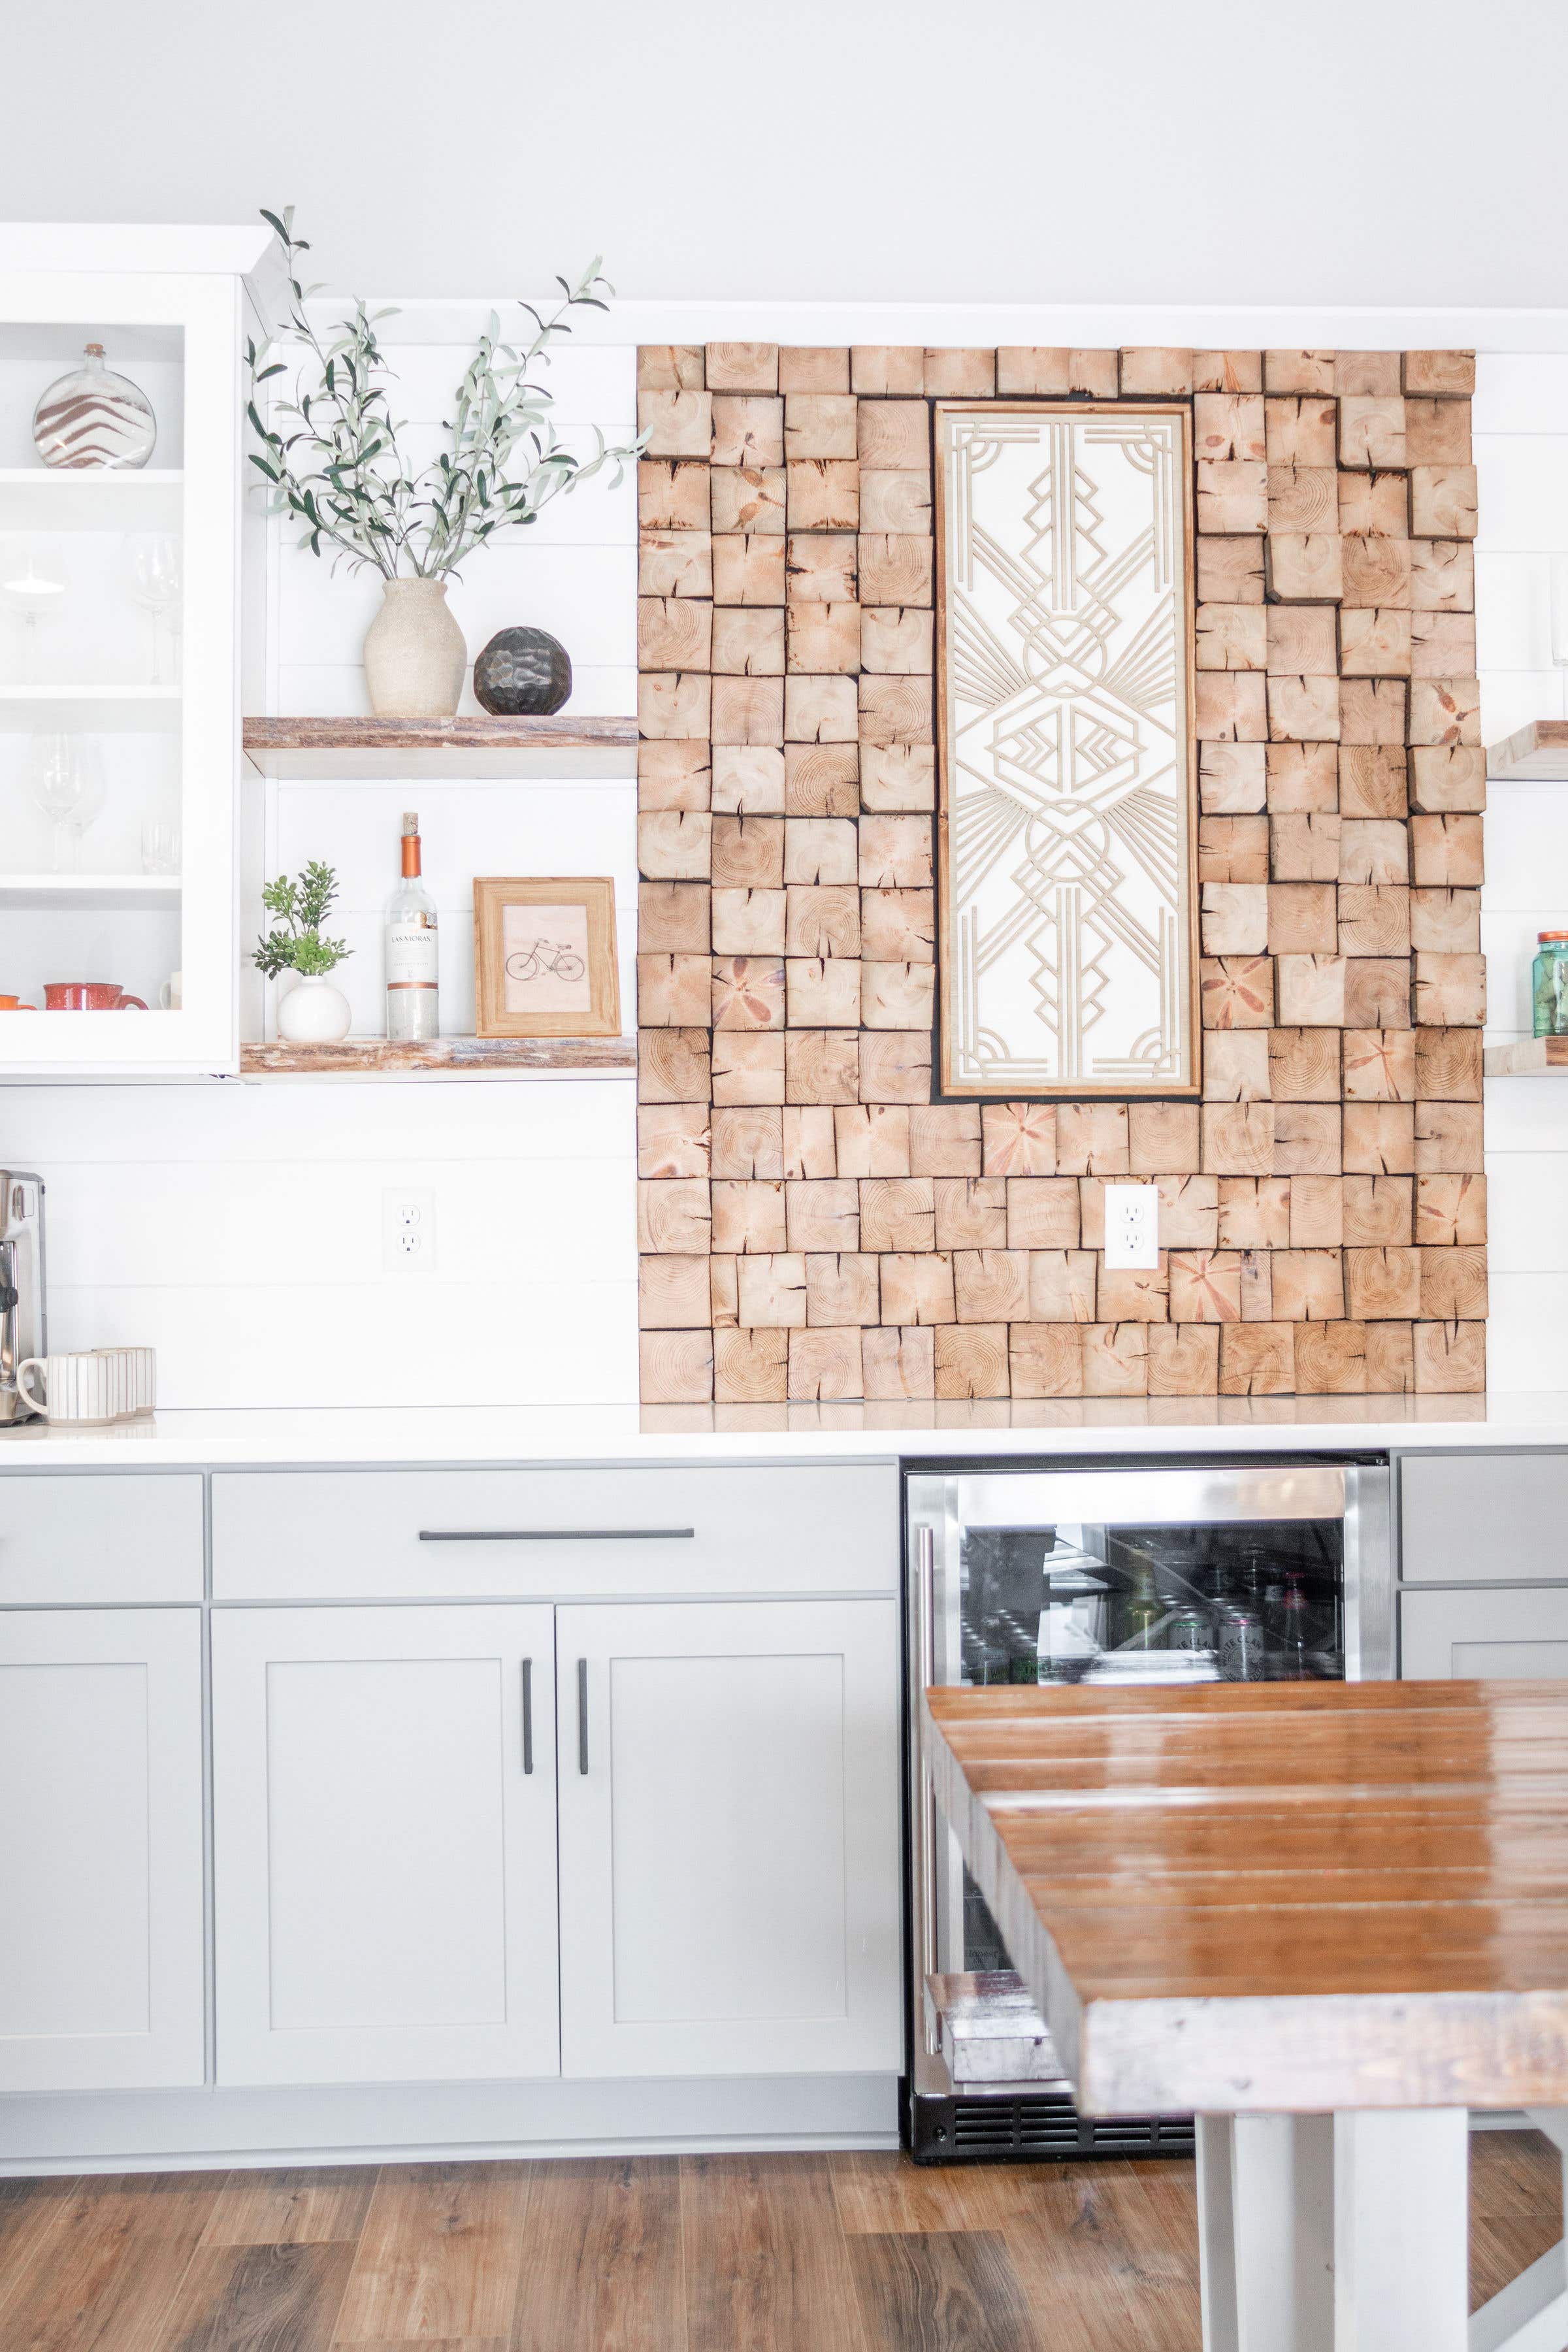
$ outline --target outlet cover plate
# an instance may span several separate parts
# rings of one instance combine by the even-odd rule
[[[383,1271],[387,1274],[421,1274],[435,1271],[437,1250],[436,1193],[433,1187],[405,1186],[385,1188],[383,1192]]]
[[[1155,1185],[1107,1183],[1104,1188],[1104,1261],[1108,1270],[1156,1269],[1159,1262],[1158,1213],[1159,1194]]]

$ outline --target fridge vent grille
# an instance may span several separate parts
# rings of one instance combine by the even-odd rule
[[[954,2100],[952,2110],[953,2156],[1047,2155],[1073,2156],[1191,2153],[1194,2130],[1189,2118],[1121,2118],[1097,2120],[1079,2116],[1069,2096],[1016,2099]]]

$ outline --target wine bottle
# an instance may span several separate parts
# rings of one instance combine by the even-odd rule
[[[384,932],[386,999],[386,1034],[389,1040],[433,1039],[439,1034],[437,916],[434,901],[421,881],[421,844],[416,813],[405,813],[403,819],[401,878],[387,901]]]

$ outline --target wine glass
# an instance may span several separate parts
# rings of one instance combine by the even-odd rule
[[[38,623],[43,616],[55,611],[67,585],[59,559],[45,548],[35,534],[16,533],[0,541],[0,593],[18,618],[21,633],[21,680],[28,684],[37,682]]]
[[[143,819],[141,835],[142,871],[147,875],[164,876],[178,875],[181,867],[181,829],[178,815],[165,811],[151,814]]]
[[[181,542],[178,534],[143,531],[127,534],[122,544],[121,566],[130,599],[150,615],[152,648],[152,684],[160,685],[174,681],[164,677],[163,615],[170,615],[169,634],[172,646],[177,647],[182,583]]]
[[[78,869],[81,838],[101,810],[106,791],[99,747],[73,730],[37,730],[30,740],[27,764],[28,785],[34,802],[49,819],[54,828],[52,870],[57,873]]]

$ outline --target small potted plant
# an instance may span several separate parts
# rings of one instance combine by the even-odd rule
[[[322,937],[321,928],[338,890],[334,868],[312,860],[295,881],[283,875],[266,886],[262,894],[264,908],[280,922],[260,939],[251,959],[266,978],[274,979],[289,969],[299,975],[295,986],[279,999],[277,1021],[279,1036],[291,1043],[331,1043],[348,1034],[352,1013],[347,998],[327,977],[352,951],[342,940]]]
[[[364,667],[371,708],[377,716],[431,719],[456,713],[468,662],[462,634],[446,602],[447,584],[467,555],[502,530],[530,525],[550,499],[578,487],[610,462],[619,468],[642,445],[609,448],[595,427],[596,455],[583,461],[557,444],[551,418],[552,395],[529,377],[535,362],[547,364],[551,342],[571,332],[568,311],[606,309],[597,258],[574,286],[559,278],[564,300],[550,318],[521,302],[533,331],[516,344],[503,342],[495,313],[457,391],[443,445],[431,463],[414,468],[401,448],[388,394],[394,378],[379,345],[376,327],[395,310],[367,312],[362,300],[324,341],[307,308],[319,289],[300,283],[297,260],[310,247],[293,236],[291,208],[262,214],[281,244],[289,285],[288,325],[300,368],[290,398],[275,400],[264,417],[262,386],[289,369],[268,344],[247,344],[252,391],[247,415],[263,447],[250,458],[269,484],[268,510],[298,520],[301,547],[384,576],[383,604],[363,642]]]

